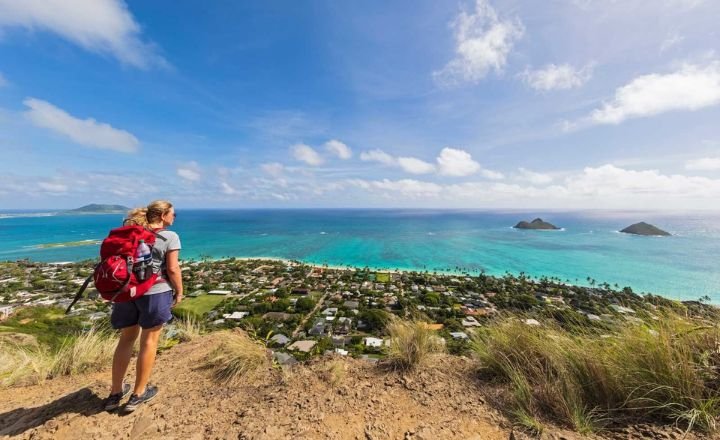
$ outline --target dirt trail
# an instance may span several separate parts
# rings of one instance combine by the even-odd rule
[[[333,360],[319,360],[287,371],[273,370],[251,383],[228,387],[217,386],[211,379],[209,372],[197,369],[202,359],[215,344],[213,334],[175,347],[159,356],[153,380],[161,388],[157,400],[129,415],[101,412],[101,399],[106,396],[109,372],[50,380],[41,385],[0,390],[0,438],[65,439],[89,438],[98,439],[138,438],[187,439],[217,438],[254,439],[508,439],[510,432],[503,418],[484,405],[468,376],[463,371],[463,361],[458,359],[407,377],[383,370],[366,362],[349,359],[340,363],[335,376],[328,372]]]

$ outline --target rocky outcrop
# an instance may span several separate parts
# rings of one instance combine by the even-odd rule
[[[637,235],[648,236],[670,236],[671,234],[653,225],[644,222],[640,222],[629,226],[621,230],[620,232],[625,233]]]
[[[556,230],[561,229],[552,224],[544,221],[540,218],[537,218],[530,222],[525,221],[521,221],[514,226],[514,228],[521,229],[548,230]]]

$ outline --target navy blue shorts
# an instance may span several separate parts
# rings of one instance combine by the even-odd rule
[[[172,319],[171,309],[173,304],[173,290],[169,291],[150,295],[145,295],[133,301],[113,304],[110,320],[111,324],[114,329],[120,329],[133,326],[139,324],[142,329],[152,328],[168,322]]]

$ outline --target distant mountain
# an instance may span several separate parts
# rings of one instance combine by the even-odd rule
[[[541,218],[537,218],[529,222],[525,221],[521,221],[514,226],[514,228],[521,229],[546,230],[556,230],[561,229],[548,222],[543,221]]]
[[[644,222],[640,222],[629,226],[621,230],[620,232],[625,233],[637,235],[650,236],[670,236],[671,234],[650,224]]]
[[[127,213],[130,209],[122,205],[96,204],[89,204],[78,208],[66,211],[72,213]]]

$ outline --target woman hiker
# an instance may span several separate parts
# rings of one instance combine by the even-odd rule
[[[159,338],[164,324],[172,319],[171,309],[183,299],[183,287],[178,258],[181,246],[178,234],[165,228],[173,225],[176,216],[172,203],[162,200],[151,202],[147,207],[134,209],[129,212],[124,224],[134,224],[144,226],[156,232],[166,240],[156,240],[152,250],[152,262],[154,269],[159,275],[154,285],[141,297],[133,301],[113,304],[111,318],[112,327],[120,330],[120,338],[113,357],[111,390],[109,396],[105,401],[105,410],[110,411],[117,409],[121,400],[133,391],[124,409],[129,412],[133,411],[140,405],[153,399],[158,394],[158,387],[148,383],[155,360]],[[133,346],[139,334],[140,348],[136,364],[136,376],[133,388],[124,380],[133,352]]]

